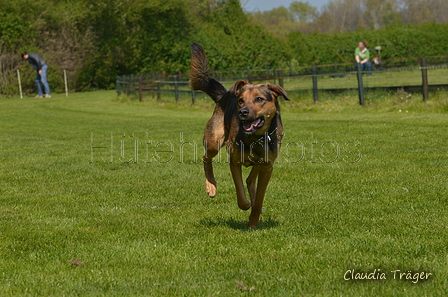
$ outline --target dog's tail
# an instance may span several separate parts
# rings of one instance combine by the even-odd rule
[[[225,87],[220,83],[213,78],[209,77],[209,66],[207,57],[204,50],[200,45],[196,43],[191,43],[191,56],[190,83],[193,90],[199,90],[204,92],[210,96],[217,103],[224,95],[227,91]]]

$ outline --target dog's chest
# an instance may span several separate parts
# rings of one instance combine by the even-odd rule
[[[228,142],[227,145],[228,151],[233,162],[239,163],[245,166],[250,166],[258,164],[266,164],[268,163],[273,164],[277,157],[277,153],[276,144],[269,138],[262,137],[257,139],[240,138],[236,138],[234,142]]]

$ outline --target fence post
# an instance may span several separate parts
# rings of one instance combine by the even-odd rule
[[[313,65],[312,68],[312,78],[313,88],[314,102],[315,104],[318,100],[318,90],[317,73],[317,69],[315,65]]]
[[[129,96],[130,94],[130,79],[129,79],[125,76],[124,76],[126,84],[126,95]]]
[[[120,85],[119,76],[116,76],[116,91],[118,96],[119,96],[121,92],[120,91]]]
[[[284,88],[284,84],[283,79],[282,69],[279,69],[277,72],[278,76],[279,86],[283,88]]]
[[[117,94],[120,95],[121,95],[122,91],[123,93],[122,83],[121,76],[117,76],[116,78],[117,82]]]
[[[421,57],[420,60],[421,67],[422,73],[422,82],[423,100],[426,101],[427,101],[429,97],[429,90],[428,79],[427,70],[426,57]]]
[[[130,76],[131,82],[130,81],[131,87],[131,94],[134,95],[135,95],[136,91],[135,85],[135,81],[134,74],[133,74]]]
[[[143,100],[143,75],[142,73],[139,77],[139,85],[138,83],[139,89],[139,101],[142,102]]]
[[[361,63],[357,63],[357,73],[358,87],[359,99],[359,103],[360,105],[364,105],[364,94],[363,79],[362,74],[363,74],[361,70]]]
[[[67,76],[65,68],[63,71],[64,75],[64,79],[65,87],[66,97],[68,97],[68,91]]]
[[[17,73],[18,79],[19,88],[20,98],[23,99],[23,96],[21,82],[20,73],[19,69],[17,69]]]
[[[155,94],[155,73],[153,72],[151,72],[151,81],[149,86],[151,97],[154,98]]]
[[[247,69],[248,75],[247,73],[248,77],[248,82],[251,83],[252,83],[252,77],[250,69],[250,67],[247,67]]]
[[[123,75],[121,79],[121,87],[123,94],[127,94],[127,79],[126,75]]]
[[[191,91],[192,93],[192,104],[195,104],[196,100],[196,94],[195,90],[192,89]]]
[[[174,83],[175,99],[177,103],[179,100],[178,82],[178,76],[175,76],[174,79]]]

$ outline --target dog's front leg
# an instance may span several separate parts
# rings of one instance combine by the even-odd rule
[[[213,133],[216,130],[208,129],[205,134],[203,143],[204,145],[205,155],[203,156],[204,170],[206,178],[205,185],[206,190],[207,194],[211,197],[215,197],[217,189],[217,184],[214,176],[213,167],[213,158],[218,154],[221,147],[223,143],[223,140],[216,137]]]
[[[251,213],[249,219],[248,228],[256,228],[258,225],[260,215],[262,211],[263,202],[267,187],[271,177],[273,169],[272,164],[267,164],[265,165],[258,165],[260,166],[257,186],[255,203],[252,207]]]
[[[239,208],[243,210],[247,210],[251,207],[251,203],[246,199],[245,191],[243,183],[242,174],[242,167],[241,163],[235,163],[232,159],[230,162],[230,167],[235,186],[237,195],[237,199]]]
[[[246,178],[246,182],[250,197],[251,201],[251,206],[254,206],[256,198],[256,190],[257,192],[256,181],[260,170],[260,166],[254,165],[247,179]]]
[[[216,181],[214,177],[213,168],[213,164],[211,158],[209,161],[205,156],[203,157],[204,163],[204,168],[206,179],[205,183],[206,193],[212,198],[216,196],[216,185],[217,185]]]

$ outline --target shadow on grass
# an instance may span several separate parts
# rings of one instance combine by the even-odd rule
[[[201,224],[208,227],[226,226],[235,230],[250,231],[254,229],[247,229],[248,220],[238,220],[232,217],[230,218],[206,218],[198,222]],[[254,230],[257,230],[274,228],[279,226],[279,222],[269,217],[265,218],[261,218],[257,229]]]

